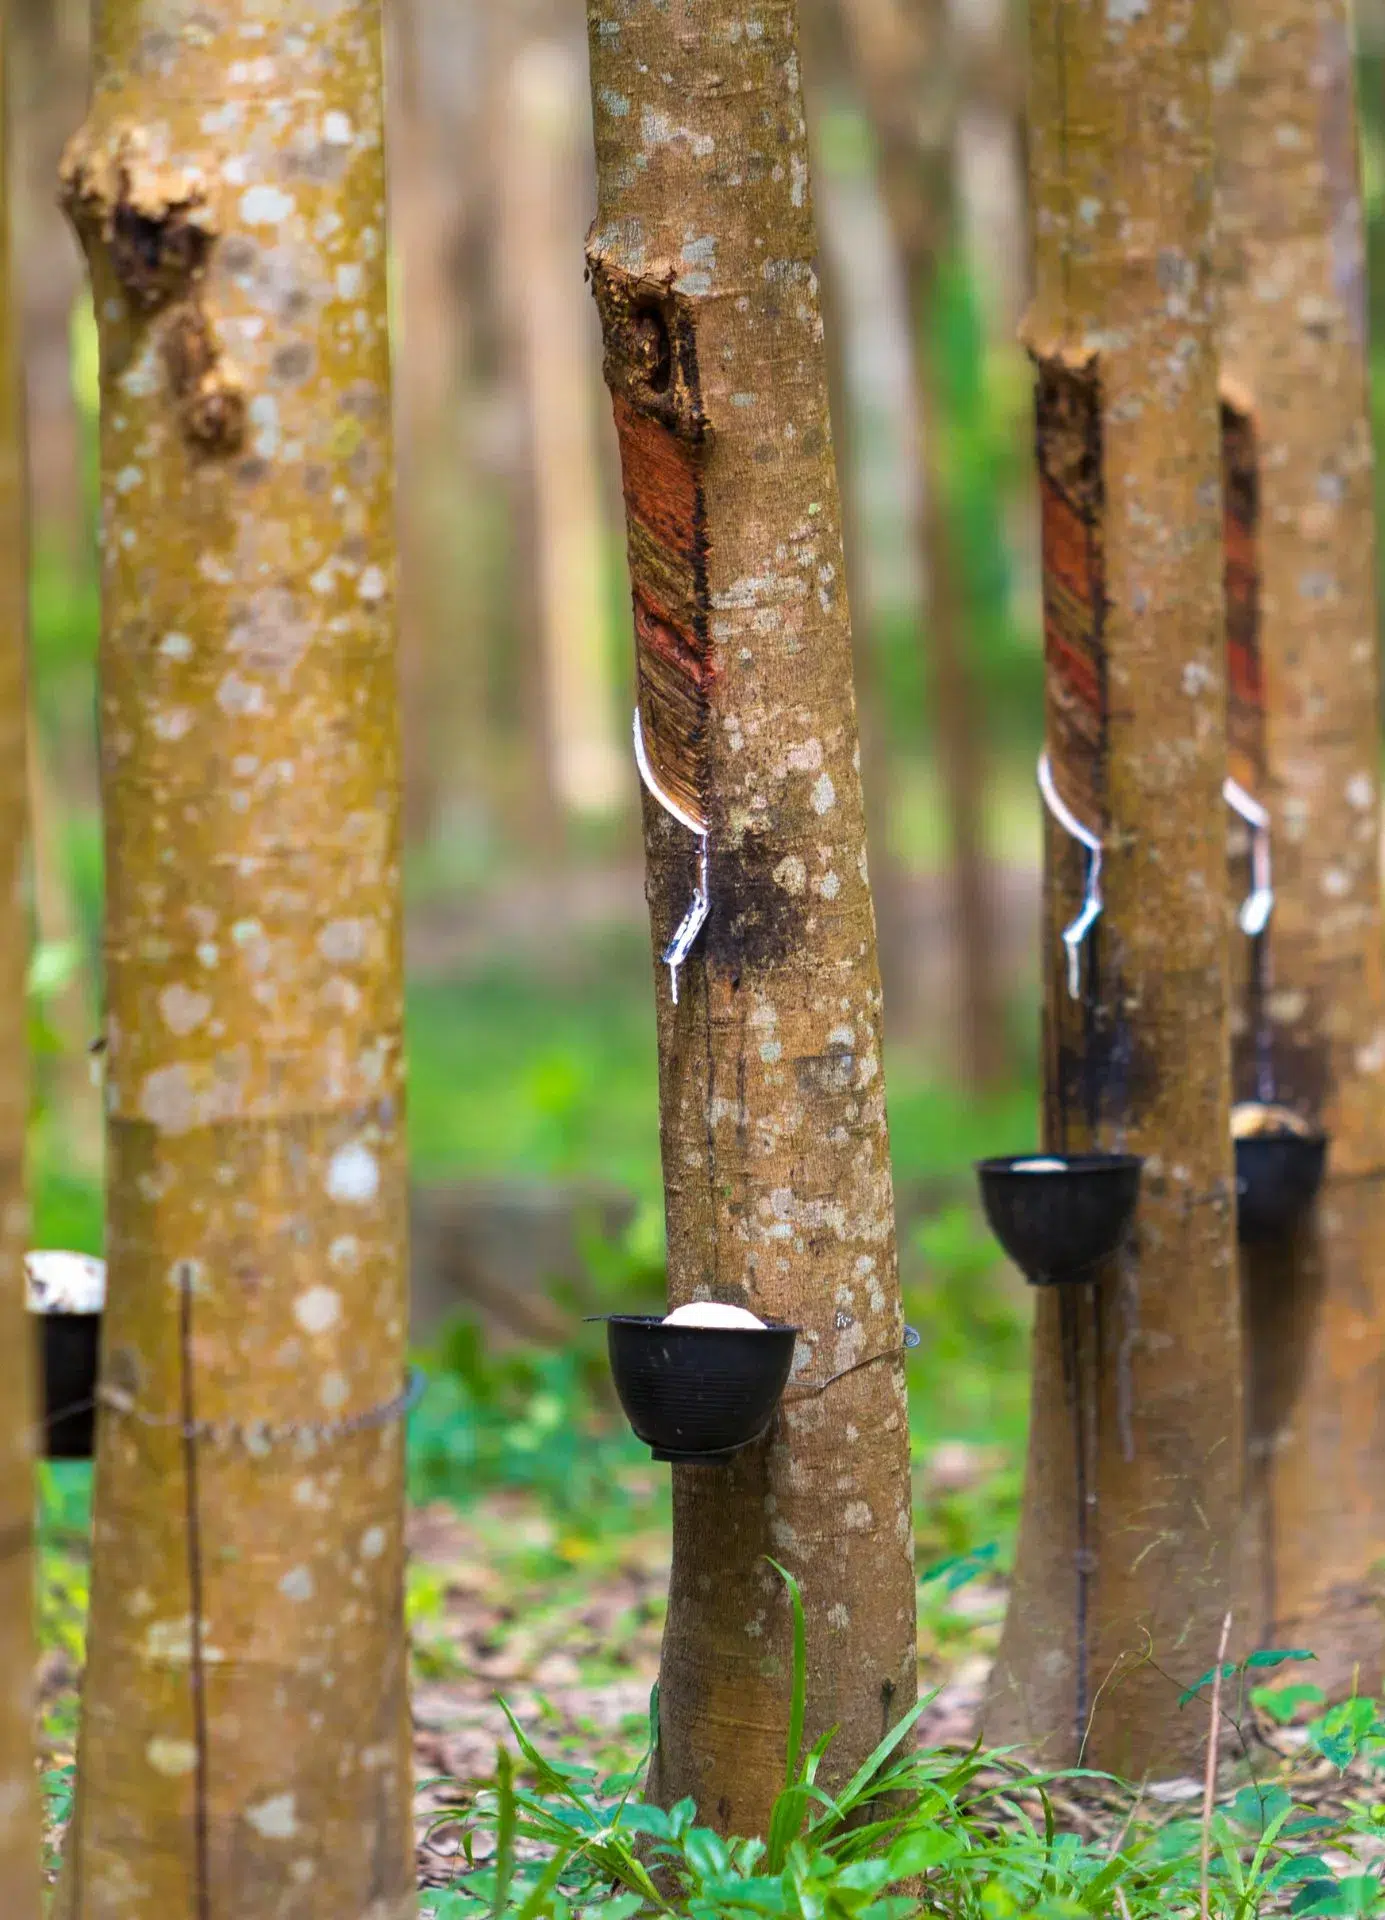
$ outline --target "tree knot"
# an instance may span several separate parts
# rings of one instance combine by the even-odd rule
[[[204,311],[191,299],[172,310],[166,318],[161,337],[162,355],[184,434],[193,445],[210,454],[233,454],[243,445],[246,419],[246,399],[243,379],[231,360],[224,354]]]
[[[195,450],[211,455],[236,453],[245,439],[246,401],[243,379],[224,351],[202,299],[201,286],[219,229],[201,172],[152,159],[145,130],[122,120],[108,126],[84,128],[70,141],[60,166],[60,198],[90,259],[98,287],[103,269],[115,278],[131,314],[155,323],[160,353],[184,438]]]

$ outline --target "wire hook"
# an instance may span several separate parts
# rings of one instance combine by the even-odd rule
[[[1081,998],[1081,950],[1088,936],[1104,910],[1101,880],[1104,850],[1100,838],[1080,822],[1063,801],[1054,782],[1049,754],[1046,749],[1039,757],[1037,777],[1041,794],[1048,809],[1060,826],[1085,849],[1088,856],[1083,902],[1079,916],[1063,931],[1062,938],[1067,955],[1068,992],[1071,999]]]
[[[1268,810],[1243,789],[1235,780],[1229,777],[1224,781],[1223,794],[1226,802],[1251,830],[1250,842],[1252,890],[1241,906],[1238,919],[1242,931],[1249,939],[1256,939],[1266,931],[1276,901],[1272,884],[1271,847],[1271,818]]]
[[[662,953],[661,960],[669,969],[673,1005],[679,1003],[679,974],[710,915],[711,907],[709,879],[710,860],[708,831],[703,825],[665,793],[656,780],[646,750],[638,705],[633,717],[633,740],[636,763],[644,786],[664,811],[698,838],[698,876],[691,903]]]

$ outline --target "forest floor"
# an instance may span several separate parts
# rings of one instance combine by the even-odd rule
[[[415,1673],[414,1712],[420,1886],[446,1886],[456,1872],[459,1830],[436,1822],[449,1810],[464,1809],[494,1774],[498,1746],[515,1746],[500,1700],[544,1754],[615,1774],[638,1765],[648,1742],[651,1691],[657,1671],[669,1567],[668,1493],[651,1472],[637,1469],[625,1481],[633,1502],[625,1525],[597,1538],[564,1525],[529,1495],[493,1495],[467,1514],[438,1502],[416,1511],[412,1523]],[[921,1737],[933,1746],[969,1743],[998,1630],[1004,1594],[994,1581],[962,1585],[944,1599],[925,1586],[920,1682],[940,1692],[921,1725]],[[946,1470],[955,1477],[963,1463],[954,1448]],[[986,1464],[979,1451],[967,1466]]]
[[[647,1747],[651,1689],[656,1676],[669,1568],[669,1478],[615,1434],[602,1443],[577,1503],[555,1496],[555,1486],[497,1487],[465,1502],[434,1498],[415,1506],[410,1515],[408,1601],[413,1650],[413,1703],[419,1886],[445,1887],[457,1872],[461,1832],[439,1818],[467,1809],[495,1774],[498,1747],[515,1747],[505,1707],[545,1755],[610,1774],[638,1766]],[[68,1809],[89,1566],[82,1518],[86,1487],[80,1470],[67,1469],[48,1490],[42,1562],[43,1652],[40,1681],[50,1860],[55,1863]],[[923,1724],[923,1737],[937,1746],[969,1740],[1003,1609],[1003,1589],[991,1572],[992,1553],[940,1562],[944,1576],[921,1584],[921,1681],[941,1689]],[[997,1465],[994,1451],[953,1442],[941,1444],[919,1469],[920,1517],[931,1537],[954,1530],[958,1503],[977,1498]]]

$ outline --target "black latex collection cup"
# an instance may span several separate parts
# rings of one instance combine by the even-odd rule
[[[102,1314],[47,1311],[31,1314],[39,1333],[43,1406],[42,1453],[49,1460],[89,1460],[94,1456],[95,1406],[98,1379]]]
[[[634,1432],[658,1461],[707,1465],[722,1464],[766,1433],[787,1384],[799,1329],[771,1323],[762,1327],[708,1327],[665,1323],[659,1316],[605,1315],[610,1361],[618,1398]]]
[[[1031,1284],[1044,1286],[1089,1282],[1103,1262],[1118,1250],[1130,1227],[1138,1201],[1143,1160],[1127,1154],[1036,1154],[979,1161],[977,1170],[986,1217],[997,1239]]]
[[[1257,1244],[1287,1236],[1315,1199],[1325,1173],[1328,1145],[1327,1134],[1313,1128],[1267,1125],[1258,1131],[1237,1136],[1234,1140],[1238,1235],[1243,1244]]]

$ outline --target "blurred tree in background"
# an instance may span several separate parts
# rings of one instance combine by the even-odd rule
[[[987,1715],[988,1738],[1045,1743],[1045,1751],[1139,1777],[1188,1767],[1204,1744],[1156,1664],[1174,1647],[1205,1669],[1236,1591],[1242,1472],[1242,1365],[1235,1261],[1227,1041],[1225,640],[1211,90],[1215,21],[1212,0],[1157,0],[1118,15],[1075,0],[1035,0],[1031,12],[1031,174],[1035,203],[1036,296],[1024,330],[1036,362],[1038,466],[1042,485],[1047,743],[1057,801],[1104,850],[1104,908],[1073,966],[1062,939],[1088,894],[1089,857],[1053,807],[1046,831],[1044,965],[1044,1148],[1057,1155],[1100,1150],[1147,1155],[1137,1224],[1100,1286],[1044,1289],[1037,1308],[1028,1473],[1011,1602]]]
[[[39,1920],[38,1792],[34,1781],[31,1682],[36,1653],[32,1622],[35,1583],[33,1473],[35,1403],[33,1352],[26,1306],[24,1260],[28,1223],[24,1193],[29,1088],[26,978],[29,946],[25,879],[25,665],[27,618],[27,512],[21,372],[9,210],[11,123],[8,85],[8,24],[0,16],[0,1907],[15,1920]]]
[[[1234,1041],[1238,1100],[1275,1099],[1331,1133],[1329,1187],[1294,1245],[1247,1248],[1242,1263],[1251,1370],[1249,1555],[1253,1628],[1271,1644],[1312,1646],[1334,1692],[1349,1688],[1356,1663],[1374,1671],[1382,1662],[1380,1541],[1385,1530],[1385,1463],[1377,1414],[1385,1346],[1385,1095],[1378,1066],[1385,1023],[1381,909],[1379,773],[1381,731],[1374,468],[1368,397],[1366,267],[1348,7],[1293,0],[1231,0],[1218,94],[1224,367],[1253,427],[1266,794],[1273,812],[1275,903],[1258,980],[1248,984]]]

